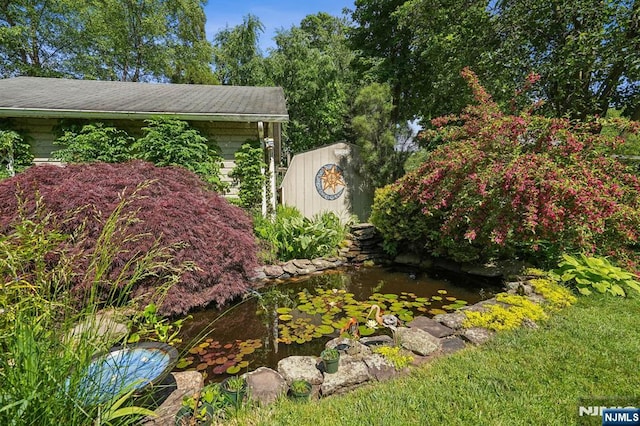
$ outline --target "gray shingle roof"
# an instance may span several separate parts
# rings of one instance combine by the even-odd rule
[[[282,122],[289,120],[283,90],[279,87],[261,87],[143,83],[27,77],[0,79],[0,117],[14,117],[21,116],[38,117],[147,118],[154,115],[169,114],[183,119],[221,121],[259,121]]]

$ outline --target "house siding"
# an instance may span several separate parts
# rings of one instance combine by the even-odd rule
[[[212,122],[194,121],[189,124],[209,140],[214,142],[220,147],[220,153],[223,158],[222,180],[231,184],[232,180],[228,176],[234,166],[234,154],[248,139],[255,140],[259,138],[257,123],[253,122]],[[56,137],[56,130],[61,120],[45,118],[14,118],[12,122],[12,127],[29,136],[35,164],[61,164],[52,158],[52,152],[61,148],[53,143]],[[117,120],[108,122],[108,124],[124,130],[133,137],[141,137],[142,129],[145,125],[144,121],[138,120]],[[231,186],[228,196],[233,197],[237,196],[238,188]]]

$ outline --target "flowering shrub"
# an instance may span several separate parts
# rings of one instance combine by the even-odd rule
[[[205,183],[194,174],[180,167],[157,167],[141,160],[116,164],[99,163],[70,165],[65,167],[47,166],[32,167],[20,175],[0,182],[0,234],[9,234],[19,223],[19,211],[28,216],[36,211],[36,199],[40,196],[48,213],[54,215],[59,232],[73,236],[63,241],[44,258],[49,262],[54,262],[57,250],[86,254],[72,264],[75,279],[70,284],[80,295],[88,283],[82,281],[83,272],[89,269],[88,261],[98,242],[103,222],[119,204],[122,197],[127,197],[143,183],[127,207],[136,217],[128,223],[127,230],[114,245],[123,249],[113,254],[103,274],[107,282],[121,282],[120,272],[127,270],[130,261],[139,253],[147,253],[159,244],[175,249],[171,260],[177,268],[185,262],[194,262],[195,266],[183,274],[179,282],[170,288],[159,310],[161,314],[180,314],[212,302],[222,304],[247,291],[257,263],[257,251],[250,218],[242,209],[232,206],[223,198],[207,188]],[[134,290],[136,294],[147,294],[164,282],[160,271],[156,270],[137,280]],[[78,229],[83,229],[84,237],[78,238]],[[25,269],[39,265],[24,265]]]
[[[602,119],[586,123],[535,116],[529,110],[516,115],[503,114],[469,69],[462,72],[473,90],[477,105],[468,106],[461,115],[441,117],[433,120],[434,130],[422,133],[424,138],[441,138],[449,142],[432,151],[422,166],[379,192],[374,204],[371,220],[381,231],[390,249],[419,241],[422,249],[434,255],[448,257],[460,261],[481,261],[518,256],[539,264],[554,263],[562,252],[583,251],[629,261],[640,230],[640,182],[625,166],[606,154],[621,141],[618,136],[600,134]],[[638,132],[639,123],[618,120],[615,124],[627,132]],[[415,222],[418,226],[393,228],[397,220]]]

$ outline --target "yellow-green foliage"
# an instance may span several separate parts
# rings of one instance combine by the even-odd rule
[[[381,346],[373,349],[373,352],[381,355],[388,361],[393,364],[396,370],[400,370],[408,366],[414,359],[412,356],[404,352],[400,347]]]
[[[506,307],[498,304],[488,306],[486,312],[463,311],[467,318],[463,323],[463,327],[481,327],[497,331],[514,329],[520,326],[525,319],[529,319],[533,321],[538,321],[547,319],[547,315],[541,306],[531,301],[524,296],[512,295],[505,293],[500,293],[496,296],[496,300],[510,305]]]
[[[531,279],[530,283],[536,292],[544,297],[547,303],[545,306],[550,310],[555,311],[569,306],[575,303],[577,299],[568,288],[565,287],[550,279],[544,278]]]

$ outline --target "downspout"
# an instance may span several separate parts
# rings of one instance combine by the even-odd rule
[[[263,155],[263,163],[267,163],[266,155],[266,151],[264,135],[264,123],[260,120],[257,124],[258,136]],[[263,217],[266,217],[267,213],[267,181],[262,186],[262,201],[261,212]],[[263,176],[265,175],[265,171],[264,167],[261,167],[261,175]]]

